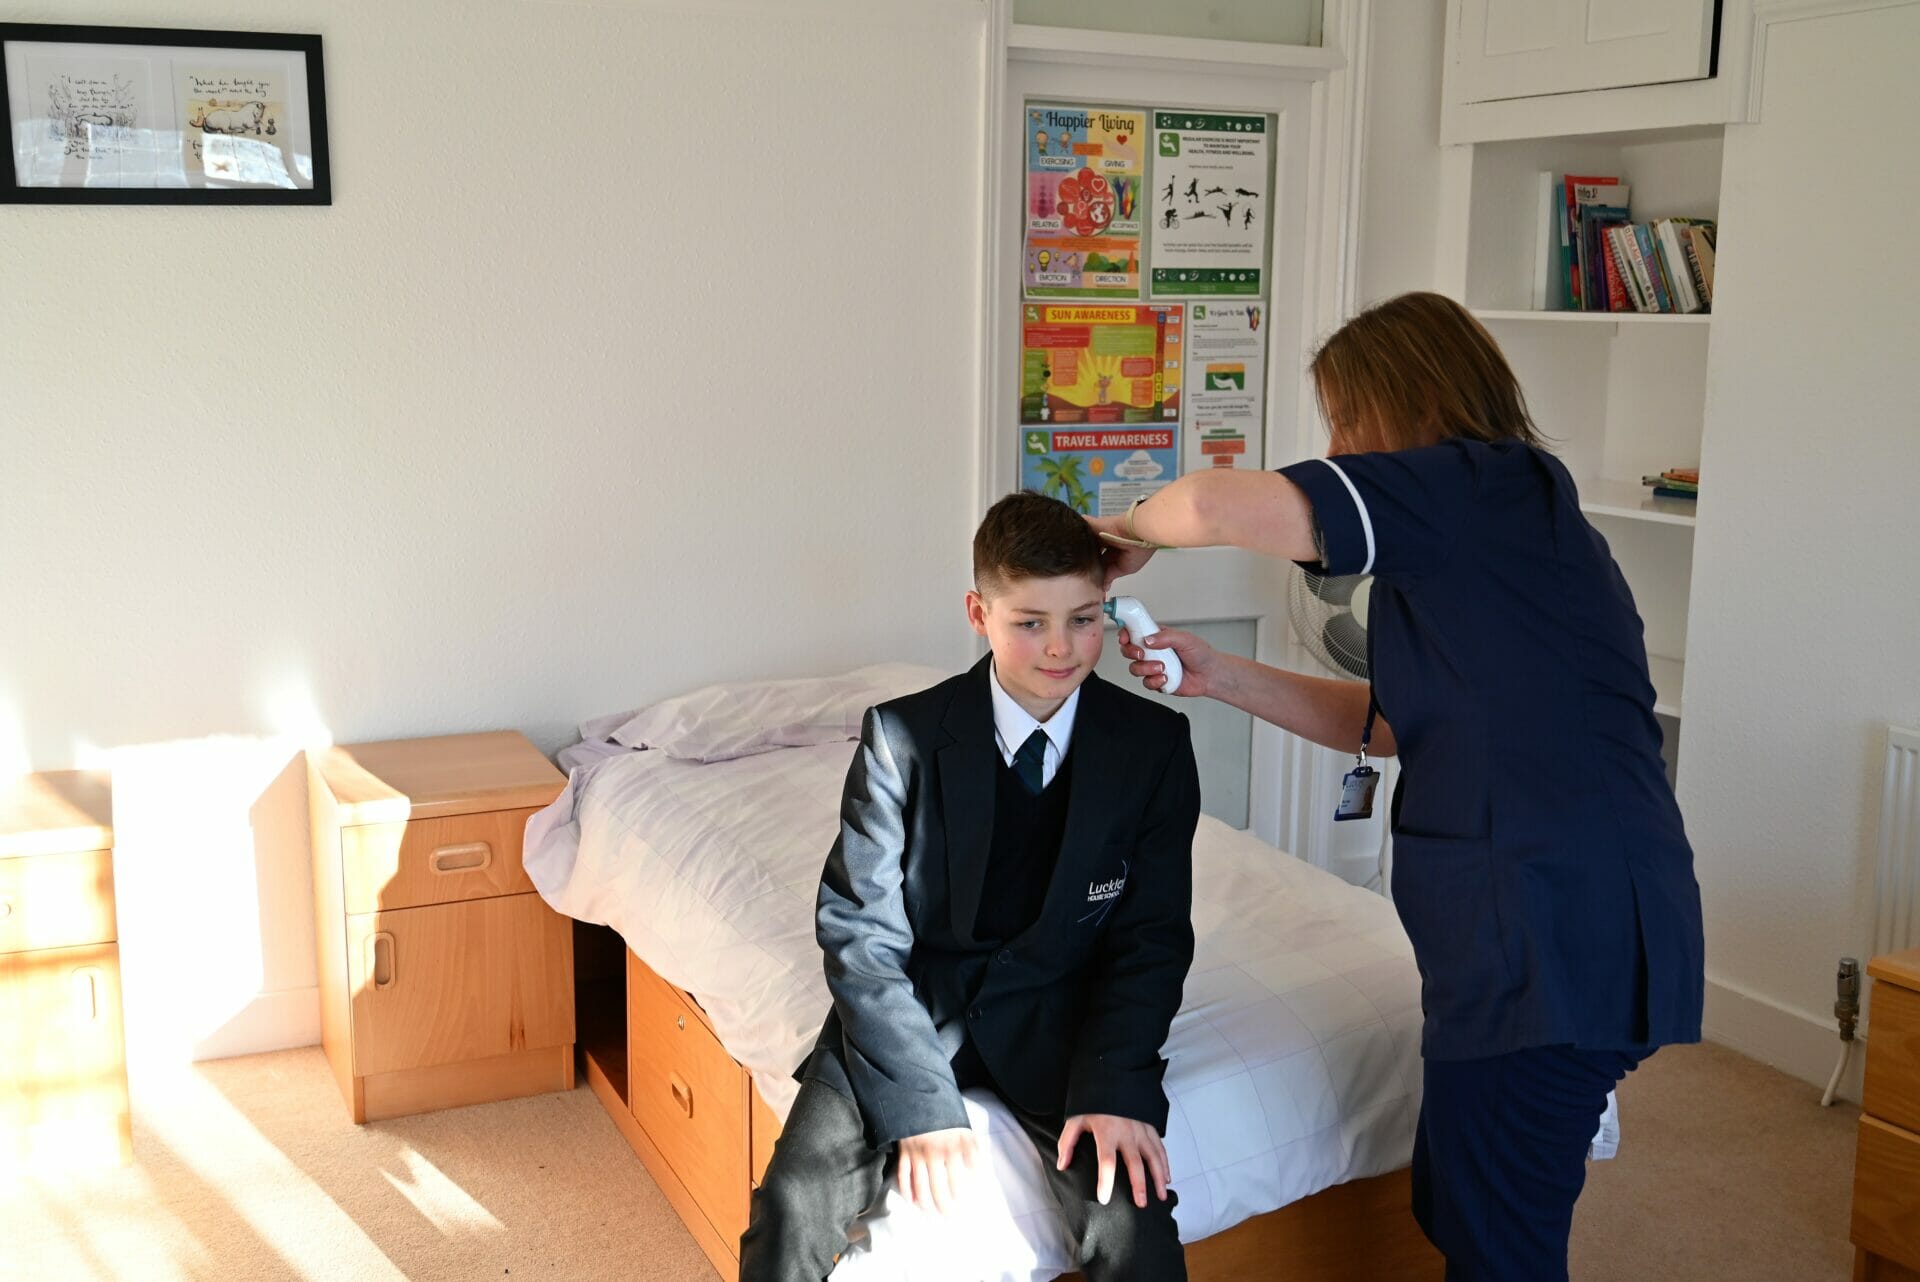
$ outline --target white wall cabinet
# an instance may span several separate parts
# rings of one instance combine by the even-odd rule
[[[1743,118],[1755,0],[1448,0],[1441,141],[1452,143],[1595,134],[1724,123]]]
[[[1456,85],[1460,100],[1468,103],[1706,78],[1712,70],[1715,0],[1461,0]]]

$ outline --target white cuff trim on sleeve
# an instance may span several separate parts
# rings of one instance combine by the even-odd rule
[[[1365,564],[1358,573],[1363,574],[1369,573],[1374,562],[1376,550],[1375,537],[1368,510],[1352,481],[1338,465],[1328,458],[1318,459],[1331,468],[1340,479],[1353,500],[1365,538],[1366,556]]]

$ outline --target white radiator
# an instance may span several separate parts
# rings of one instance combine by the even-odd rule
[[[1872,957],[1920,946],[1920,732],[1889,726],[1880,825]]]

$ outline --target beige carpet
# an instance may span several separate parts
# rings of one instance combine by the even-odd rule
[[[353,1127],[317,1048],[199,1064],[171,1080],[136,1080],[136,1164],[122,1172],[0,1187],[0,1277],[48,1282],[87,1279],[310,1279],[314,1282],[366,1279],[712,1279],[712,1271],[593,1096],[586,1090]],[[1718,1047],[1663,1050],[1622,1087],[1624,1141],[1619,1159],[1595,1165],[1575,1225],[1573,1276],[1585,1282],[1727,1279],[1742,1282],[1817,1282],[1848,1277],[1847,1212],[1856,1108],[1819,1109],[1812,1088]]]
[[[1818,1089],[1714,1044],[1664,1048],[1624,1081],[1619,1091],[1623,1138],[1617,1159],[1590,1165],[1588,1185],[1576,1212],[1571,1254],[1572,1276],[1582,1282],[1704,1280],[1738,1282],[1843,1282],[1851,1277],[1852,1251],[1847,1239],[1858,1106],[1842,1102],[1820,1109]]]

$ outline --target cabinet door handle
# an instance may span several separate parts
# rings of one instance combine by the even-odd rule
[[[13,903],[10,899],[4,898],[0,898],[0,920],[4,920],[10,917],[13,912]]]
[[[670,1071],[669,1076],[670,1090],[675,1101],[689,1120],[693,1118],[694,1108],[693,1093],[691,1087],[676,1073]]]
[[[98,971],[91,967],[76,969],[72,976],[75,1004],[83,1018],[89,1022],[98,1020],[100,1013]]]
[[[492,850],[489,842],[482,841],[441,846],[435,849],[430,856],[430,866],[435,874],[444,874],[477,871],[489,867],[492,860]]]
[[[367,972],[370,987],[376,990],[390,989],[396,981],[396,968],[397,950],[392,932],[382,931],[372,934],[367,941]]]

